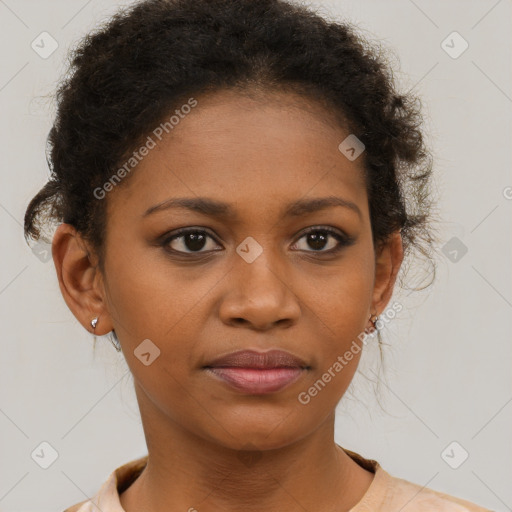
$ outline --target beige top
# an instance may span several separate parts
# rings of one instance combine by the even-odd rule
[[[349,512],[396,512],[404,509],[404,512],[493,512],[471,502],[424,487],[390,475],[375,460],[363,458],[360,454],[342,448],[350,457],[361,466],[375,474],[373,481],[360,501]],[[148,455],[127,463],[114,470],[103,484],[95,496],[89,500],[76,504],[63,512],[96,512],[100,510],[104,512],[126,512],[121,506],[119,495],[133,483],[145,467]]]

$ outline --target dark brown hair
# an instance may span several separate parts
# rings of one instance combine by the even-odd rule
[[[365,144],[363,156],[373,237],[376,247],[387,240],[393,232],[400,229],[406,258],[413,250],[434,264],[431,185],[432,158],[426,147],[421,129],[420,100],[411,94],[399,94],[395,89],[392,70],[384,59],[382,48],[371,45],[347,23],[328,21],[309,9],[283,0],[146,0],[119,11],[102,26],[85,36],[70,54],[69,71],[60,83],[56,94],[57,108],[56,118],[48,136],[50,179],[31,201],[26,211],[24,229],[26,239],[44,238],[42,231],[52,221],[70,223],[90,242],[100,257],[101,269],[104,255],[107,198],[99,201],[92,192],[104,184],[156,126],[187,98],[229,88],[294,91],[331,108],[345,122],[343,127]]]

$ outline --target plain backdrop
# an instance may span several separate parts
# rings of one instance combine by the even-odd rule
[[[428,140],[435,157],[435,185],[442,222],[442,242],[437,248],[438,271],[434,284],[423,291],[397,290],[391,302],[401,302],[402,312],[384,328],[385,362],[379,373],[378,353],[369,346],[348,394],[337,408],[336,442],[377,461],[392,475],[475,502],[493,510],[512,510],[512,463],[511,222],[512,200],[511,151],[511,64],[512,6],[510,0],[349,0],[310,2],[325,16],[355,23],[364,36],[392,49],[397,79],[403,90],[413,89],[422,99]],[[77,322],[62,299],[52,263],[41,247],[32,251],[23,238],[22,222],[27,203],[48,179],[44,144],[54,116],[54,104],[48,98],[65,69],[66,52],[77,40],[123,4],[112,0],[0,0],[1,57],[0,80],[2,159],[0,197],[1,252],[0,281],[1,349],[0,366],[0,512],[54,512],[91,497],[114,468],[147,453],[131,377],[121,356],[116,353],[106,337],[99,338],[94,354],[91,335]],[[47,59],[31,47],[47,31],[59,46]],[[45,470],[35,455],[42,451],[57,459]],[[418,264],[418,283],[429,271]]]

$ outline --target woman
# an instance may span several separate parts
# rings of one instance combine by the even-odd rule
[[[112,332],[114,346],[123,352],[133,376],[149,455],[115,469],[94,498],[70,507],[68,511],[136,512],[191,511],[389,511],[406,510],[483,511],[478,505],[391,476],[375,461],[337,445],[334,440],[334,411],[352,380],[365,345],[378,342],[379,317],[388,317],[393,308],[389,303],[404,259],[418,252],[430,256],[433,244],[429,188],[432,164],[420,130],[421,116],[414,97],[396,93],[390,70],[371,47],[347,25],[327,22],[311,11],[281,0],[147,0],[117,13],[108,24],[85,38],[74,52],[69,76],[59,85],[57,118],[49,136],[52,177],[26,209],[25,236],[37,239],[44,221],[58,220],[52,252],[62,295],[79,322],[95,336]]]

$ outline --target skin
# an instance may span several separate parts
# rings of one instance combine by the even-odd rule
[[[322,106],[290,93],[270,93],[251,97],[230,91],[199,97],[197,106],[138,165],[128,178],[107,195],[108,215],[104,274],[100,272],[94,251],[70,225],[60,224],[53,241],[53,256],[63,297],[76,318],[92,333],[91,318],[100,317],[95,334],[102,335],[115,329],[133,377],[149,454],[148,465],[141,475],[120,497],[125,511],[149,510],[156,512],[196,509],[201,512],[226,511],[296,510],[347,511],[358,503],[372,482],[373,474],[356,464],[334,441],[334,410],[354,377],[361,351],[305,406],[298,401],[299,392],[307,391],[351,344],[363,330],[371,328],[368,316],[385,311],[404,255],[399,231],[376,253],[372,240],[368,199],[362,173],[362,157],[350,162],[337,148],[348,135]],[[246,395],[209,376],[201,367],[220,355],[247,348],[263,351],[272,348],[284,349],[305,360],[311,367],[291,386],[270,395]],[[230,203],[238,216],[216,217],[183,209],[168,209],[143,217],[145,210],[168,199],[199,196]],[[356,204],[361,213],[337,205],[296,217],[283,217],[283,206],[295,200],[337,196]],[[356,239],[335,254],[325,254],[340,243],[329,234],[323,247],[309,243],[303,229],[327,225]],[[199,250],[187,237],[175,239],[166,246],[182,253],[173,256],[157,239],[182,227],[201,228],[211,236]],[[146,367],[133,353],[144,339],[150,339],[160,350],[160,356]],[[235,249],[249,236],[254,238],[264,251],[250,264]]]

